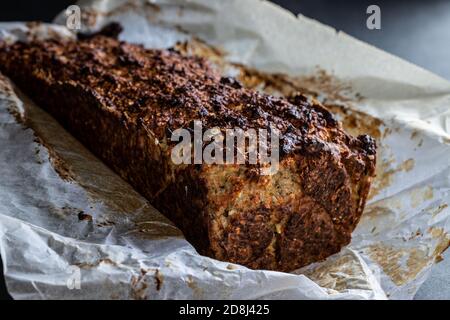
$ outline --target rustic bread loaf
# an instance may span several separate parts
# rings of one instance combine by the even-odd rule
[[[53,40],[5,45],[0,48],[0,71],[11,78],[18,86],[101,159],[139,191],[158,209],[175,223],[200,253],[219,259],[255,268],[289,271],[323,259],[339,250],[350,242],[352,233],[361,216],[374,172],[375,160],[375,142],[367,135],[351,137],[324,107],[300,94],[289,99],[271,96],[243,88],[237,80],[223,77],[202,58],[183,56],[175,50],[150,50],[99,34],[76,40]],[[194,120],[202,121],[203,128],[267,128],[272,125],[280,130],[280,167],[275,175],[260,175],[258,165],[218,164],[173,164],[171,151],[175,144],[170,141],[170,133],[179,128],[191,128]]]

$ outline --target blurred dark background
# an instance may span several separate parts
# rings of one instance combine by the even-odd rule
[[[374,0],[370,1],[366,0],[272,0],[276,3],[296,14],[300,13],[341,30],[353,36],[412,62],[444,77],[450,80],[450,0]],[[13,21],[36,20],[51,21],[54,16],[69,5],[77,1],[58,0],[48,1],[13,0],[0,3],[0,21]],[[366,26],[366,8],[373,3],[381,7],[381,30],[369,30]]]
[[[343,31],[361,40],[369,43],[429,70],[450,80],[450,0],[383,0],[379,1],[349,0],[272,0],[295,14],[302,14]],[[0,5],[0,21],[28,21],[32,20],[51,21],[55,15],[76,1],[57,0],[49,1],[12,0],[14,1],[2,1]],[[450,299],[450,254],[447,252],[445,261],[434,267],[431,278],[420,288],[416,298],[433,298]],[[367,15],[366,10],[368,5],[377,4],[381,9],[381,30],[369,30],[366,26]],[[0,279],[0,299],[7,297],[2,279]]]

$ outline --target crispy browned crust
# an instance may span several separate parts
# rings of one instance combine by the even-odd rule
[[[350,241],[352,232],[361,216],[374,172],[375,160],[375,142],[367,135],[354,138],[344,132],[339,122],[320,104],[301,95],[289,99],[274,97],[244,88],[234,79],[221,77],[203,58],[183,56],[174,50],[149,50],[99,35],[76,41],[63,42],[52,40],[27,44],[18,43],[0,48],[0,70],[12,79],[26,93],[51,114],[94,153],[150,200],[152,204],[175,223],[200,252],[215,258],[245,265],[249,267],[287,271],[321,260],[338,251]],[[281,160],[279,172],[271,177],[258,175],[258,167],[247,165],[173,165],[170,156],[170,133],[177,128],[189,128],[194,120],[201,120],[204,128],[268,128],[272,123],[281,131]]]

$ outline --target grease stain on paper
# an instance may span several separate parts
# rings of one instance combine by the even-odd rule
[[[414,159],[410,158],[402,162],[399,166],[392,168],[392,164],[396,161],[392,158],[390,159],[378,161],[375,169],[376,177],[373,182],[367,199],[371,199],[378,195],[385,189],[389,187],[393,182],[396,175],[401,172],[407,172],[411,171],[414,167],[415,163]]]
[[[156,288],[157,291],[160,291],[162,287],[164,278],[162,273],[161,273],[159,269],[156,269],[154,276]]]
[[[350,289],[368,290],[372,289],[370,285],[367,281],[367,278],[363,268],[357,258],[347,253],[336,257],[331,257],[319,264],[315,264],[300,271],[303,274],[321,286],[327,289],[336,291],[338,292]]]
[[[412,208],[416,208],[426,201],[429,200],[433,199],[434,193],[433,195],[433,190],[431,186],[424,186],[426,187],[421,187],[411,190],[410,196],[411,198],[411,204]]]
[[[443,260],[443,256],[442,255],[450,246],[450,236],[443,228],[437,227],[431,227],[428,231],[432,237],[438,241],[433,253],[436,262],[439,262]]]
[[[437,216],[445,209],[449,207],[447,203],[443,203],[438,206],[438,207],[434,209],[430,212],[433,217],[433,218]]]
[[[202,299],[203,295],[204,297],[204,292],[202,288],[198,286],[198,285],[194,280],[194,279],[190,274],[186,280],[186,283],[187,285],[193,292],[194,299]]]
[[[75,263],[74,265],[82,269],[91,269],[99,267],[101,265],[110,265],[116,267],[118,266],[118,263],[115,262],[108,258],[103,258],[93,262],[85,262]]]
[[[140,275],[136,276],[132,276],[131,279],[131,286],[130,290],[131,290],[130,296],[135,300],[146,300],[147,298],[148,285],[146,277],[147,270],[141,269]]]
[[[427,232],[431,237],[437,241],[431,254],[429,253],[431,248],[414,247],[410,248],[397,248],[393,246],[378,244],[369,246],[366,250],[370,259],[380,265],[385,273],[397,286],[401,286],[417,277],[421,271],[434,262],[439,262],[443,260],[442,253],[450,247],[450,237],[444,229],[439,227],[430,227]]]
[[[372,245],[367,248],[367,253],[371,260],[380,265],[384,273],[394,282],[396,286],[401,286],[410,281],[416,278],[419,273],[423,270],[432,262],[429,258],[426,252],[418,248],[396,248],[392,246],[379,244],[375,245]]]

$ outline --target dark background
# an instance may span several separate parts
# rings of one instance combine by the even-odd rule
[[[355,37],[401,57],[450,80],[450,0],[384,0],[380,1],[352,0],[273,0],[278,4],[296,14],[300,13],[304,15],[343,31]],[[0,3],[0,21],[28,21],[32,20],[51,21],[54,16],[75,1],[60,0],[56,1],[7,0]],[[434,267],[432,275],[417,293],[416,298],[435,298],[450,299],[450,254],[446,253],[446,260]],[[381,30],[369,30],[366,26],[366,9],[370,4],[375,4],[381,7]],[[3,281],[0,277],[0,299],[7,297]],[[0,276],[3,275],[0,262]]]
[[[444,0],[344,0],[273,0],[278,4],[296,14],[300,12],[305,16],[313,18],[347,33],[425,68],[450,80],[450,0]],[[76,2],[66,0],[48,1],[4,0],[0,5],[0,21],[13,21],[38,20],[51,21],[54,16],[69,5]],[[377,4],[381,9],[381,30],[370,30],[366,28],[366,9],[371,4]]]

